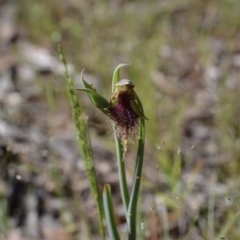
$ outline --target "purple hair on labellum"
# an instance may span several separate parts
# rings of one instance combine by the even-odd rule
[[[130,97],[128,93],[126,92],[120,92],[118,96],[118,100],[117,104],[113,107],[109,109],[110,113],[110,118],[116,125],[117,134],[118,138],[122,140],[123,141],[134,140],[137,134],[137,128],[139,124],[139,117],[134,111],[131,106],[130,101]]]

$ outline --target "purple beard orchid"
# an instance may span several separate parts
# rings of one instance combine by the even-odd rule
[[[124,153],[127,148],[127,141],[134,141],[137,136],[139,123],[139,119],[142,118],[148,120],[148,119],[144,114],[141,105],[141,103],[134,89],[135,85],[131,81],[127,79],[123,79],[118,82],[114,85],[114,91],[111,97],[109,102],[103,97],[97,93],[94,87],[82,79],[83,85],[85,88],[78,90],[85,91],[89,97],[96,107],[100,109],[104,114],[108,116],[110,120],[115,126],[117,136],[122,142],[124,149]]]
[[[109,116],[112,121],[116,126],[116,130],[117,136],[124,143],[128,142],[128,140],[132,141],[136,138],[138,130],[139,120],[141,118],[148,119],[144,115],[137,101],[138,98],[134,89],[134,84],[130,80],[126,79],[121,79],[115,86],[115,90],[110,100],[110,104],[108,108],[109,112]]]

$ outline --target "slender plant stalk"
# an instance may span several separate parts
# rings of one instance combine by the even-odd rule
[[[136,222],[137,208],[138,198],[141,180],[142,173],[143,159],[144,153],[145,133],[145,120],[141,118],[140,123],[140,128],[139,132],[140,134],[138,142],[138,148],[136,161],[134,177],[132,189],[130,198],[129,207],[128,205],[127,221],[129,224],[129,240],[135,240],[136,238]],[[142,107],[141,103],[142,102],[138,101],[139,105]]]
[[[119,64],[116,68],[113,74],[112,85],[112,95],[109,102],[97,92],[93,86],[89,84],[82,78],[83,88],[79,89],[87,94],[94,105],[110,118],[114,123],[113,127],[116,145],[119,180],[121,195],[124,207],[128,230],[129,240],[136,240],[136,217],[138,198],[140,186],[142,170],[144,150],[145,128],[145,119],[148,119],[144,114],[143,108],[141,102],[137,96],[136,92],[133,90],[134,85],[130,80],[124,79],[120,80],[119,74],[120,68],[128,64]],[[127,149],[127,142],[134,130],[133,128],[137,126],[137,120],[140,119],[139,126],[139,135],[137,156],[132,189],[130,200],[129,197],[129,193],[127,185],[124,160],[124,155]],[[108,230],[112,239],[119,239],[116,223],[114,217],[112,202],[110,191],[110,186],[104,188],[103,199],[105,216],[106,216]],[[94,165],[89,168],[94,170]],[[93,186],[96,183],[92,182]],[[73,108],[75,109],[74,103]]]
[[[116,128],[114,125],[113,130],[114,128],[114,133],[116,148],[117,159],[118,169],[119,179],[120,189],[124,207],[125,212],[125,216],[127,216],[129,200],[129,194],[128,190],[127,185],[125,170],[125,165],[123,159],[123,147],[121,142],[118,138],[116,132]],[[114,92],[114,86],[120,79],[120,73],[119,71],[121,67],[126,66],[129,64],[121,64],[117,66],[113,74],[112,85],[112,92]]]
[[[130,199],[129,201],[129,194],[126,181],[125,167],[123,159],[124,156],[122,142],[117,138],[115,126],[114,128],[115,138],[116,143],[117,157],[119,177],[120,186],[121,194],[124,206],[126,219],[128,227],[128,234],[129,240],[136,240],[136,217],[138,198],[140,186],[142,172],[143,158],[144,154],[145,132],[145,121],[142,117],[140,121],[139,132],[138,149],[137,154],[133,184]],[[113,75],[112,86],[112,93],[114,90],[114,85],[120,80],[119,73],[119,69],[126,64],[119,64],[115,70]],[[140,100],[137,97],[137,102],[141,109],[143,114],[144,114],[143,108]]]
[[[101,237],[103,239],[105,239],[105,234],[103,220],[104,216],[102,200],[98,186],[98,183],[94,165],[93,156],[90,141],[88,134],[87,128],[87,124],[82,114],[82,110],[74,91],[74,87],[72,79],[69,75],[67,66],[67,62],[63,53],[61,46],[60,45],[58,50],[61,60],[64,66],[65,74],[65,78],[67,82],[68,95],[72,106],[73,112],[73,119],[76,127],[78,144],[84,159],[85,168],[88,179],[90,183],[90,188],[96,202],[97,209],[98,213],[99,225]]]
[[[117,230],[117,226],[115,220],[115,216],[113,206],[112,198],[111,194],[111,190],[110,185],[106,184],[103,189],[103,201],[105,216],[108,229],[108,230],[111,240],[120,240],[120,238]]]

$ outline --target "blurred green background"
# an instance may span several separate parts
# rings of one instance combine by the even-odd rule
[[[236,0],[164,0],[134,1],[120,0],[106,1],[60,0],[37,1],[20,0],[16,1],[0,1],[1,13],[1,35],[0,82],[4,80],[7,72],[13,74],[7,79],[15,86],[6,92],[0,98],[2,107],[1,114],[2,120],[13,129],[40,131],[49,142],[53,138],[54,148],[46,141],[48,148],[48,154],[42,165],[33,160],[42,154],[35,149],[28,145],[28,153],[11,147],[7,155],[2,149],[1,157],[3,166],[0,193],[1,212],[0,217],[5,224],[0,224],[3,239],[11,239],[15,226],[11,220],[16,214],[10,217],[8,212],[4,210],[9,202],[12,182],[17,172],[26,172],[26,183],[35,173],[34,184],[27,187],[23,195],[25,200],[39,189],[51,199],[61,199],[62,207],[58,207],[59,215],[56,221],[67,234],[64,239],[99,239],[94,223],[94,213],[88,214],[94,206],[85,208],[86,199],[81,187],[76,187],[76,181],[85,181],[83,172],[68,170],[66,178],[64,170],[68,156],[60,154],[62,147],[56,140],[67,134],[72,141],[66,152],[76,149],[74,131],[65,83],[57,51],[58,43],[62,45],[70,66],[76,87],[81,87],[78,74],[85,68],[85,79],[90,82],[108,99],[111,95],[111,77],[116,66],[121,63],[131,63],[121,71],[122,78],[129,78],[136,86],[136,90],[144,106],[145,114],[150,120],[146,125],[146,152],[142,193],[139,205],[139,239],[240,239],[239,211],[240,197],[239,187],[240,155],[240,1]],[[119,199],[113,140],[109,127],[100,111],[94,109],[88,99],[79,94],[79,99],[89,120],[90,130],[96,160],[103,159],[104,164],[98,169],[101,184],[109,182],[115,187],[115,203],[121,208],[122,204]],[[130,144],[126,161],[129,177],[133,173],[135,145]],[[11,105],[9,93],[18,93],[22,99],[19,105]],[[124,236],[126,225],[119,209],[118,221]],[[20,160],[9,165],[5,163],[11,160],[10,153],[16,154]],[[47,200],[43,198],[45,207],[40,219],[49,214]],[[44,172],[48,180],[43,184],[35,184]],[[35,235],[27,232],[21,239],[39,239]],[[58,235],[49,236],[45,232],[44,239],[56,239]],[[2,146],[9,150],[9,141],[3,141]],[[29,206],[28,200],[25,205],[28,212]],[[26,68],[32,75],[26,75]],[[11,70],[16,68],[15,76]],[[76,153],[75,160],[80,157]]]

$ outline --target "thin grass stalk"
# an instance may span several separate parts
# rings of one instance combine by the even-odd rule
[[[208,209],[207,226],[208,226],[207,237],[209,239],[214,239],[215,232],[214,231],[214,213],[215,201],[215,197],[214,192],[210,191],[210,194],[208,202]],[[215,184],[215,180],[213,176],[213,180],[211,184],[213,185]]]
[[[228,232],[233,226],[236,220],[237,220],[237,218],[239,223],[240,211],[239,209],[234,216],[230,219],[228,219],[226,223],[222,228],[222,229],[218,235],[215,239],[216,240],[220,240],[224,239]]]
[[[64,66],[65,76],[66,82],[67,80],[67,85],[68,95],[71,103],[73,120],[74,121],[77,133],[77,137],[79,148],[81,151],[84,161],[85,169],[90,185],[91,191],[95,200],[98,212],[99,228],[100,233],[103,240],[105,239],[105,233],[103,221],[104,216],[102,200],[98,186],[98,183],[94,165],[92,150],[89,137],[88,138],[87,124],[82,114],[82,110],[74,91],[74,87],[72,79],[69,75],[67,66],[67,62],[63,53],[61,46],[59,46],[58,51],[59,51],[59,55]]]

